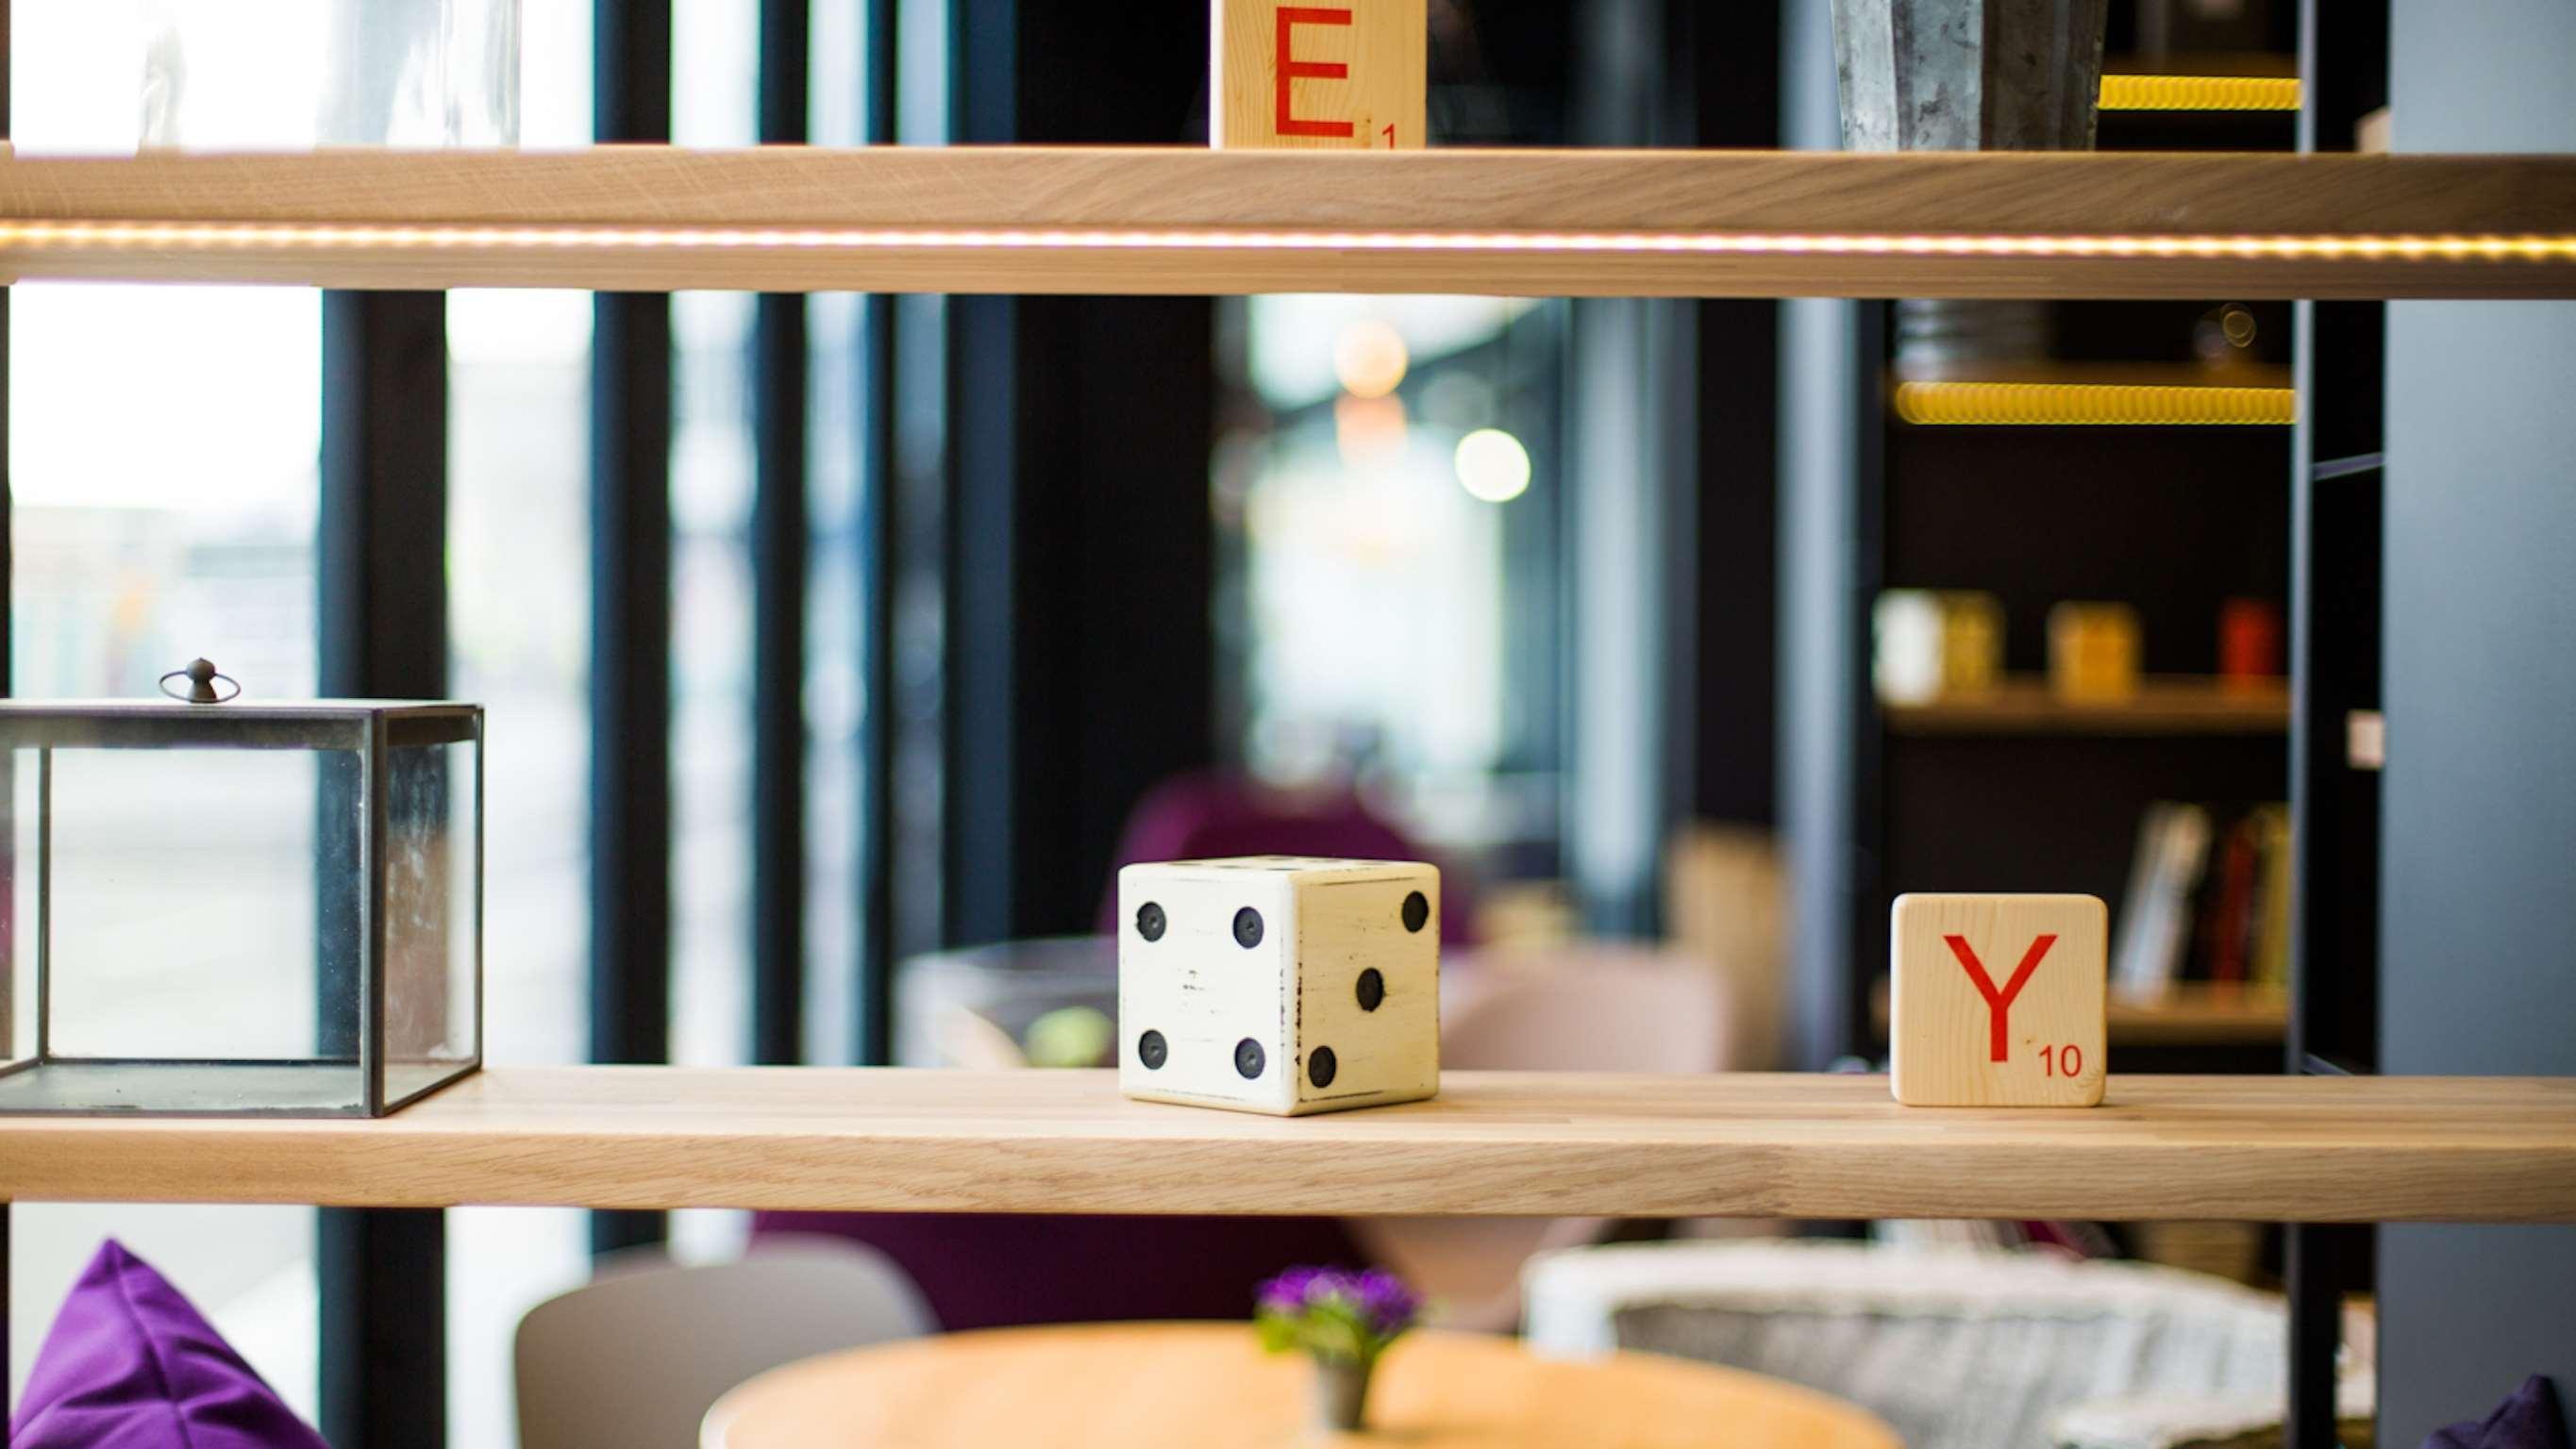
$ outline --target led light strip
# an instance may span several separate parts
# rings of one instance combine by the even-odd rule
[[[1900,420],[1915,425],[2064,425],[2087,426],[2195,425],[2289,425],[2295,421],[2295,392],[2287,388],[2171,385],[2014,383],[1962,381],[1909,381],[1898,385],[1893,403]]]
[[[2105,75],[2101,79],[2097,106],[2106,111],[2296,111],[2301,105],[2300,82],[2297,78],[2237,76]]]
[[[140,221],[0,221],[0,252],[54,249],[153,250],[274,249],[278,250],[799,251],[959,250],[1525,253],[2150,259],[2154,258],[2289,261],[2427,261],[2567,264],[2576,261],[2576,235],[2352,235],[2348,236],[1836,234],[1676,232],[1265,231],[1198,228],[1108,229],[651,226],[633,225],[494,226],[349,223],[195,223]]]

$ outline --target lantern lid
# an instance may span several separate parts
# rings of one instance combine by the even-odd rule
[[[0,699],[0,747],[362,749],[379,743],[394,748],[470,741],[480,737],[482,706],[460,701],[336,699],[298,700],[242,699],[240,688],[201,658],[160,678],[167,699]]]

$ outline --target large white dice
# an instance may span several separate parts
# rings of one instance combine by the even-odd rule
[[[1430,1098],[1438,1087],[1439,876],[1423,863],[1271,856],[1131,865],[1120,871],[1120,1086],[1132,1098],[1293,1115]]]

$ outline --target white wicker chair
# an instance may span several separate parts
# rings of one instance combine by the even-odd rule
[[[1556,1253],[1532,1261],[1524,1282],[1528,1332],[1535,1350],[1567,1357],[1638,1348],[1724,1364],[1806,1384],[1885,1417],[1912,1449],[2058,1449],[2060,1417],[2075,1408],[2093,1422],[2132,1422],[2104,1412],[2103,1401],[2192,1402],[2210,1423],[2277,1418],[2284,1391],[2286,1320],[2281,1300],[2217,1278],[2160,1267],[1985,1249],[1914,1249],[1838,1241],[1626,1244]]]

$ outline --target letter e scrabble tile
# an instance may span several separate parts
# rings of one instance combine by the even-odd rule
[[[1213,0],[1211,144],[1220,148],[1411,149],[1425,147],[1427,111],[1427,0],[1329,0],[1312,4],[1279,3],[1275,0]]]
[[[1896,899],[1892,910],[1891,1085],[1897,1101],[1914,1106],[2095,1106],[2104,1090],[2107,914],[2101,899],[2087,895],[2007,894],[1907,894]]]

